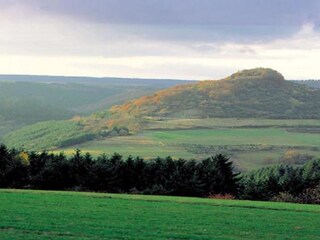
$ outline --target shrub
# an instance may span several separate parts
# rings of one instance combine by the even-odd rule
[[[299,199],[291,194],[287,192],[280,192],[279,194],[271,199],[271,201],[282,202],[290,202],[295,203],[299,202]]]
[[[211,194],[207,197],[213,199],[217,199],[230,200],[236,199],[235,198],[235,196],[231,194]]]
[[[303,191],[299,196],[299,202],[307,204],[320,204],[320,185],[317,186],[313,188],[309,188]]]

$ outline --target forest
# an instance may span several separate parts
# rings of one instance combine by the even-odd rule
[[[118,193],[204,197],[216,198],[294,202],[320,204],[320,160],[312,160],[300,167],[294,167],[286,165],[280,165],[243,173],[235,172],[232,163],[226,155],[219,154],[198,161],[182,159],[174,160],[170,157],[153,159],[147,161],[142,158],[129,156],[126,160],[120,155],[115,153],[110,157],[104,155],[94,158],[88,153],[82,154],[80,150],[76,150],[75,154],[69,158],[62,154],[28,152],[8,148],[4,145],[0,145],[0,188],[14,188],[56,190],[86,191]]]

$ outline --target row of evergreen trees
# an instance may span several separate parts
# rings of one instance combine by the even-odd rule
[[[71,190],[98,191],[118,193],[133,193],[156,194],[191,196],[206,196],[212,194],[236,194],[237,190],[238,182],[237,174],[233,173],[232,164],[224,155],[218,155],[198,162],[191,160],[189,161],[181,159],[176,161],[169,157],[165,158],[157,158],[153,160],[146,161],[139,157],[135,158],[129,157],[125,160],[118,153],[109,158],[103,155],[95,159],[89,154],[82,154],[78,149],[72,157],[68,158],[62,154],[57,155],[45,152],[40,153],[32,152],[21,152],[14,149],[9,149],[2,145],[0,147],[0,187],[5,188],[25,188],[55,190]]]
[[[228,196],[241,199],[260,200],[275,200],[314,203],[320,202],[319,198],[320,194],[320,175],[320,160],[310,161],[301,167],[295,167],[284,165],[263,168],[258,170],[243,174],[234,173],[232,163],[226,156],[220,154],[200,161],[179,159],[175,160],[169,157],[145,161],[140,157],[123,159],[119,154],[115,154],[109,158],[104,155],[94,158],[89,154],[83,154],[78,150],[69,158],[62,154],[54,154],[46,152],[41,153],[18,151],[14,149],[8,149],[5,145],[0,145],[0,188],[23,188],[53,190],[73,190],[121,193],[132,193],[206,197],[211,196]],[[305,193],[313,193],[311,197]]]
[[[238,196],[242,199],[257,200],[270,200],[283,201],[307,203],[320,203],[320,159],[308,161],[305,165],[299,167],[295,167],[287,165],[279,165],[270,167],[266,167],[243,174],[239,183],[239,192]]]

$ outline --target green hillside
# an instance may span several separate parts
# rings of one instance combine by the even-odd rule
[[[281,74],[273,70],[269,69],[257,68],[259,69],[247,70],[236,73],[225,79],[218,81],[205,81],[193,84],[179,86],[160,91],[150,96],[145,96],[129,102],[123,105],[117,106],[111,109],[112,114],[117,118],[129,115],[137,117],[191,118],[211,118],[215,117],[224,118],[234,117],[243,118],[275,118],[298,119],[320,119],[320,109],[318,104],[320,101],[320,91],[316,89],[311,89],[304,85],[296,84],[289,81],[285,81]]]
[[[180,84],[186,83],[188,81],[172,80],[161,80],[142,79],[98,78],[64,77],[40,76],[28,76],[0,75],[0,138],[5,134],[29,124],[45,121],[69,119],[76,115],[87,115],[97,111],[107,109],[116,104],[120,104],[131,99],[155,92],[157,90]]]
[[[7,239],[135,239],[139,240],[148,239],[152,240],[161,239],[246,239],[254,240],[285,239],[313,240],[320,239],[320,207],[316,205],[288,204],[284,203],[262,202],[205,199],[178,197],[150,196],[110,194],[58,192],[8,190],[0,190],[0,239]]]
[[[63,108],[57,106],[47,105],[43,103],[38,101],[34,101],[30,99],[18,99],[14,100],[4,100],[0,101],[0,138],[7,133],[29,124],[33,124],[38,122],[52,120],[58,120],[67,119],[73,116],[73,112]]]
[[[13,147],[20,148],[24,148],[30,150],[48,150],[54,148],[64,147],[91,140],[94,138],[94,134],[90,133],[84,129],[82,125],[76,122],[70,121],[49,121],[47,122],[42,122],[22,128],[6,135],[3,140],[5,143]]]
[[[0,94],[1,106],[10,103],[14,104],[27,101],[30,105],[25,104],[26,109],[30,111],[31,104],[40,103],[48,108],[64,109],[65,110],[81,113],[91,113],[103,109],[132,98],[140,96],[147,92],[151,93],[161,87],[152,87],[152,84],[144,86],[134,86],[130,84],[126,85],[108,84],[101,84],[101,85],[86,83],[88,84],[65,83],[45,83],[23,82],[0,82]],[[1,113],[1,115],[7,116],[8,114]],[[49,119],[50,115],[47,120],[54,120],[53,118]]]
[[[73,112],[67,109],[57,106],[47,105],[40,101],[36,101],[31,99],[19,99],[15,100],[2,100],[0,103],[0,121],[13,121],[17,123],[31,124],[37,122],[51,120],[56,120],[67,119],[73,116]]]
[[[180,84],[184,84],[189,81],[171,80],[137,79],[115,78],[96,78],[74,77],[44,76],[10,75],[0,75],[0,102],[7,101],[13,102],[18,101],[28,101],[37,102],[48,107],[54,107],[80,113],[92,113],[96,111],[108,108],[115,104],[119,104],[131,99],[152,93],[157,90]],[[56,120],[51,117],[46,120]]]

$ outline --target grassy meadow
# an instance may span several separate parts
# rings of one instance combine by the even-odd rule
[[[7,239],[142,239],[251,239],[320,239],[320,207],[316,205],[309,205],[267,202],[259,202],[228,200],[220,200],[177,197],[131,195],[88,193],[5,190],[0,190],[0,239]]]
[[[285,120],[251,119],[184,119],[180,120],[155,121],[148,125],[146,130],[130,136],[121,136],[92,141],[67,148],[59,149],[56,152],[63,151],[68,155],[73,153],[75,148],[78,148],[85,152],[89,152],[94,155],[98,155],[104,153],[110,155],[116,152],[126,156],[131,155],[138,156],[142,156],[147,159],[159,156],[164,157],[169,155],[175,158],[193,158],[198,159],[218,153],[227,153],[235,163],[238,168],[242,170],[249,170],[276,163],[290,151],[293,151],[298,154],[304,154],[316,157],[320,157],[319,151],[320,143],[320,121],[316,120]]]

